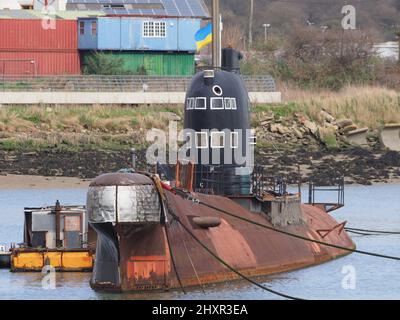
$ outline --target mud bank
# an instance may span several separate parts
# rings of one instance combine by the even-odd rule
[[[256,163],[266,167],[268,171],[268,175],[285,177],[288,183],[297,183],[299,165],[303,182],[313,179],[320,183],[332,183],[335,177],[344,175],[346,183],[368,185],[376,183],[387,183],[400,180],[400,153],[388,151],[372,151],[359,148],[352,148],[339,151],[322,150],[312,151],[305,149],[298,149],[294,151],[258,150],[256,157]],[[0,175],[23,175],[53,177],[72,177],[82,179],[91,179],[103,173],[116,171],[130,166],[130,151],[84,151],[78,152],[40,151],[36,152],[0,151]],[[138,164],[141,168],[145,168],[145,151],[143,150],[138,153]]]

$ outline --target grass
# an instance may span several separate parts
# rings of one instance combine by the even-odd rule
[[[292,89],[285,89],[283,93],[285,101],[295,104],[295,109],[305,114],[312,120],[318,122],[322,122],[320,111],[324,109],[331,113],[337,120],[346,119],[351,119],[361,127],[367,127],[375,129],[386,123],[400,123],[400,95],[396,91],[380,87],[356,87],[347,87],[338,92],[326,91],[307,91]]]
[[[0,108],[0,150],[37,150],[49,148],[75,151],[91,149],[118,150],[146,146],[146,132],[150,129],[155,128],[167,131],[170,119],[179,116],[182,120],[184,111],[182,106],[142,106],[138,107],[93,105],[87,106],[8,106]],[[284,99],[283,104],[273,105],[257,105],[252,107],[252,126],[257,128],[266,116],[273,116],[284,119],[289,124],[296,113],[304,114],[311,120],[323,125],[321,110],[325,109],[337,119],[351,119],[360,127],[378,128],[384,123],[400,123],[400,95],[395,91],[379,87],[348,87],[338,92],[324,91],[307,91],[280,85]],[[321,131],[321,135],[327,146],[331,148],[337,148],[336,135],[328,128]],[[181,120],[178,127],[183,125]]]
[[[147,106],[135,107],[90,105],[92,106],[9,106],[0,108],[0,150],[38,150],[47,148],[69,150],[96,149],[114,150],[127,149],[133,146],[146,146],[146,132],[153,128],[167,131],[170,118],[183,117],[183,107]]]

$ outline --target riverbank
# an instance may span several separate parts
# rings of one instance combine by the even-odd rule
[[[36,189],[75,189],[86,188],[90,185],[90,180],[86,180],[77,178],[65,177],[48,177],[42,176],[20,175],[0,175],[0,190],[6,190],[25,189],[29,190]]]
[[[265,148],[257,150],[256,159],[256,164],[264,166],[268,175],[284,177],[289,184],[296,184],[299,179],[298,171],[300,166],[301,179],[303,183],[312,179],[321,184],[333,184],[336,177],[344,176],[346,184],[353,184],[368,185],[380,183],[392,183],[400,181],[400,152],[368,150],[358,148],[351,148],[339,151],[322,148],[318,150],[309,150],[305,148],[294,150],[278,150]],[[115,172],[123,168],[128,168],[131,155],[129,150],[123,151],[92,151],[70,152],[52,151],[24,152],[15,151],[11,152],[0,151],[0,188],[9,188],[9,186],[28,187],[45,187],[49,185],[56,187],[85,187],[88,182],[83,180],[90,180],[101,174],[109,172]],[[146,150],[140,150],[138,154],[138,166],[144,169],[145,165],[144,155]],[[23,178],[17,180],[21,176],[31,176],[27,181]],[[75,178],[71,180],[64,177]],[[39,177],[35,181],[34,176]]]
[[[369,184],[393,182],[400,178],[400,153],[388,151],[383,147],[379,139],[379,128],[385,123],[400,122],[400,97],[396,91],[378,87],[348,87],[339,92],[324,91],[313,92],[282,88],[284,103],[277,105],[256,105],[251,108],[252,127],[257,133],[256,163],[268,168],[268,175],[285,177],[289,183],[297,183],[299,165],[302,182],[311,179],[328,184],[337,176],[344,176],[348,184]],[[183,106],[141,106],[137,107],[121,106],[43,106],[8,106],[0,109],[0,174],[23,175],[53,177],[72,177],[82,179],[91,179],[103,173],[116,171],[129,167],[131,158],[130,149],[134,146],[138,152],[138,166],[146,168],[145,151],[149,144],[146,140],[146,133],[153,127],[168,133],[170,121],[175,121],[179,130],[183,124]],[[348,132],[368,127],[367,143],[361,147],[351,144],[347,136]]]

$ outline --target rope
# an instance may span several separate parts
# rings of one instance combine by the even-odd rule
[[[382,258],[400,261],[400,258],[398,257],[386,255],[370,252],[354,249],[332,244],[325,242],[308,238],[300,235],[285,231],[277,229],[273,227],[250,220],[251,219],[244,218],[221,209],[203,202],[198,199],[194,198],[189,194],[183,191],[178,189],[174,189],[177,194],[181,196],[185,199],[204,206],[222,213],[235,218],[258,226],[272,231],[296,238],[306,241],[311,242],[330,247],[343,250],[350,252],[355,253]],[[183,193],[186,196],[182,196]]]
[[[205,294],[204,288],[202,283],[199,277],[196,269],[187,247],[186,242],[185,240],[181,238],[182,241],[185,248],[185,250],[187,254],[187,256],[192,267],[198,282],[202,290],[203,294]]]
[[[174,270],[176,274],[178,282],[183,293],[186,294],[186,292],[182,284],[179,273],[178,273],[174,257],[172,250],[172,247],[170,241],[168,228],[169,228],[166,224],[165,228],[166,232],[166,236],[169,249],[170,253],[171,261],[173,265]]]
[[[369,230],[353,228],[346,228],[346,232],[347,231],[355,233],[356,232],[367,233],[368,236],[369,235],[379,234],[394,235],[400,235],[400,232],[392,231],[387,231]],[[372,234],[368,234],[369,233],[374,233]]]
[[[230,265],[217,255],[214,253],[204,244],[180,221],[179,217],[174,214],[170,209],[169,207],[169,212],[182,227],[200,246],[208,253],[218,261],[234,273],[238,275],[238,276],[251,283],[262,289],[271,293],[287,299],[294,300],[304,300],[299,298],[287,295],[276,291],[256,282],[243,274]]]
[[[383,234],[376,234],[366,233],[354,231],[349,230],[345,230],[348,232],[356,235],[365,236],[383,236]]]

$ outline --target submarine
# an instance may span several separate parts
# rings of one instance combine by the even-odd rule
[[[222,67],[199,71],[193,78],[187,91],[184,121],[191,156],[188,161],[178,162],[175,167],[173,176],[160,178],[160,174],[137,171],[104,174],[93,180],[87,192],[87,208],[89,223],[97,234],[96,253],[90,285],[94,290],[117,292],[138,292],[143,293],[191,288],[204,288],[212,284],[267,276],[313,266],[347,255],[356,246],[344,229],[344,223],[337,222],[329,213],[343,205],[343,189],[338,187],[340,200],[335,203],[316,203],[314,196],[317,189],[310,183],[308,203],[302,203],[302,193],[290,193],[281,179],[254,164],[254,147],[257,142],[250,125],[250,104],[247,90],[240,74],[240,53],[232,48],[222,49]]]

